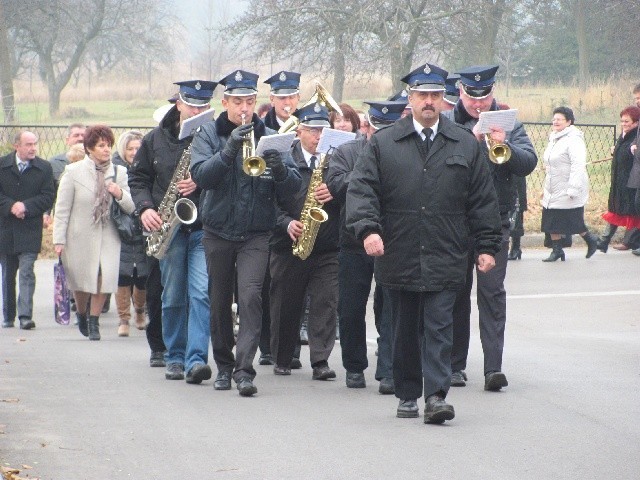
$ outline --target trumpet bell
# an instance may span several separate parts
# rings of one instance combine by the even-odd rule
[[[256,156],[251,156],[243,159],[243,170],[247,175],[252,176],[260,176],[265,172],[266,168],[266,163],[262,157]]]
[[[505,163],[509,161],[511,156],[511,149],[505,144],[497,144],[490,147],[489,150],[489,158],[491,162],[499,165]]]

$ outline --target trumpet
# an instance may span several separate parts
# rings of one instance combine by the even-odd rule
[[[327,90],[320,83],[316,81],[316,89],[314,93],[311,97],[301,108],[311,105],[315,103],[319,103],[327,108],[330,112],[334,111],[341,115],[342,115],[342,111],[338,104],[331,96]],[[295,130],[299,123],[299,119],[292,115],[280,128],[277,132],[281,134]]]
[[[266,163],[263,158],[255,154],[255,142],[253,134],[253,130],[244,137],[242,148],[243,164],[243,171],[250,176],[259,176],[263,174],[266,169]],[[246,114],[241,114],[242,121],[242,125],[246,125]]]
[[[484,134],[485,141],[487,146],[489,159],[492,163],[499,165],[503,164],[509,161],[511,157],[511,150],[509,146],[504,143],[500,143],[492,140],[489,134]],[[482,109],[476,109],[477,113],[480,114]]]

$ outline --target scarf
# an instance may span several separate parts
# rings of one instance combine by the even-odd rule
[[[108,191],[105,182],[105,174],[111,165],[110,161],[100,165],[94,163],[97,174],[96,177],[96,182],[93,213],[93,221],[95,225],[101,222],[106,222],[109,218],[110,211],[109,209],[111,196]]]

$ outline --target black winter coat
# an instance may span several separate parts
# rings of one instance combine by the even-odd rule
[[[469,236],[474,239],[476,252],[494,255],[500,250],[501,232],[496,193],[492,183],[488,162],[483,158],[477,141],[470,132],[441,115],[437,133],[427,156],[420,136],[416,132],[411,115],[401,119],[394,124],[378,131],[371,138],[357,162],[348,188],[346,203],[347,226],[361,242],[371,233],[379,233],[384,243],[384,255],[375,258],[375,282],[393,289],[416,291],[435,291],[460,289],[464,285],[468,260]]]
[[[367,138],[363,135],[338,147],[332,154],[327,176],[327,185],[337,204],[340,205],[340,237],[339,242],[341,250],[348,250],[354,252],[364,253],[364,248],[363,243],[356,238],[351,231],[346,228],[346,201],[347,191],[349,184],[358,156],[362,153],[367,142]]]
[[[489,162],[486,144],[480,145],[483,155],[490,168],[498,198],[500,213],[503,227],[509,227],[509,212],[513,209],[515,202],[515,194],[516,189],[513,176],[526,177],[535,169],[537,162],[537,156],[534,148],[521,122],[517,121],[512,132],[507,132],[506,141],[511,150],[511,159],[506,163],[499,165]],[[454,109],[443,113],[447,117],[457,123],[466,127],[471,131],[479,119],[471,117],[463,106],[462,101],[458,101]],[[489,110],[494,111],[499,109],[495,100]]]
[[[636,189],[628,187],[629,176],[634,162],[634,157],[631,153],[630,148],[635,141],[637,136],[637,129],[633,129],[626,134],[619,137],[614,148],[613,159],[611,165],[611,184],[608,202],[608,211],[620,215],[632,215],[639,216],[640,212],[636,211],[634,203]]]
[[[280,125],[277,120],[276,112],[274,107],[271,107],[271,108],[266,115],[263,120],[264,123],[266,127],[273,130],[277,132],[279,130],[280,126]]]
[[[244,241],[252,234],[270,232],[276,224],[276,205],[295,193],[300,187],[300,175],[290,155],[285,153],[283,160],[287,170],[287,176],[281,181],[275,181],[268,167],[262,175],[254,177],[246,174],[242,168],[242,149],[240,149],[231,165],[227,165],[220,155],[234,126],[228,119],[225,111],[215,121],[203,125],[194,138],[192,146],[191,173],[194,180],[203,190],[200,213],[206,230],[224,239],[234,241]],[[256,146],[261,135],[270,135],[276,132],[265,128],[261,120],[254,114],[253,118]]]
[[[121,240],[121,246],[119,270],[119,275],[132,277],[135,268],[138,277],[147,277],[149,272],[148,258],[145,251],[146,247],[146,241],[144,236],[141,222],[138,214],[135,212],[130,215],[134,220],[138,234],[130,241],[126,242]],[[112,158],[112,164],[123,166],[129,171],[130,169],[130,164],[123,160],[117,152]]]
[[[292,220],[300,220],[301,213],[304,205],[311,177],[313,172],[306,163],[300,142],[296,142],[292,149],[292,155],[302,178],[301,186],[296,193],[287,197],[280,204],[281,209],[278,216],[277,225],[271,240],[271,248],[276,251],[292,251],[293,243],[287,232],[287,227]],[[323,205],[323,209],[328,215],[328,220],[320,225],[311,255],[338,251],[338,245],[340,214],[340,205],[334,199]],[[328,167],[332,160],[330,156],[325,162],[323,172],[323,182],[326,182]]]
[[[16,151],[0,158],[0,254],[39,253],[41,249],[43,224],[43,214],[52,208],[54,196],[54,187],[52,169],[48,161],[38,157],[30,161],[30,166],[21,175],[16,163]],[[27,211],[24,219],[19,219],[11,213],[12,205],[18,201],[23,202]]]
[[[136,207],[136,211],[139,215],[147,208],[157,208],[160,204],[166,193],[182,155],[193,139],[190,136],[178,141],[179,127],[179,112],[174,105],[161,121],[160,125],[144,136],[139,149],[130,168],[128,181],[132,197]],[[187,227],[181,227],[191,231],[202,229],[200,209],[198,208],[198,220]],[[198,207],[201,190],[199,187],[187,197]]]

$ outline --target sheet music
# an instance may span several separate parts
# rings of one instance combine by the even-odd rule
[[[294,132],[280,134],[266,135],[261,137],[256,148],[256,155],[262,156],[263,152],[270,149],[276,150],[279,152],[288,152],[291,148],[293,142],[297,133]]]
[[[513,130],[515,125],[515,121],[517,116],[517,109],[510,109],[508,110],[501,110],[485,112],[481,112],[479,116],[479,120],[477,125],[480,133],[490,133],[490,127],[499,127],[504,128],[505,132],[509,132]]]
[[[329,128],[324,126],[317,149],[317,153],[328,153],[332,148],[336,148],[345,143],[356,138],[356,134],[352,132],[347,132]]]
[[[215,110],[211,108],[186,120],[184,120],[181,126],[178,139],[181,140],[189,136],[193,135],[196,131],[198,127],[212,120],[214,115]]]

